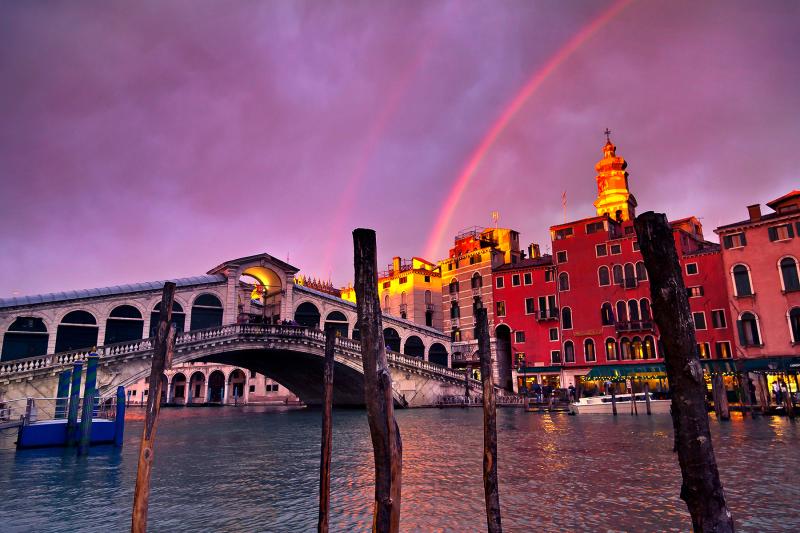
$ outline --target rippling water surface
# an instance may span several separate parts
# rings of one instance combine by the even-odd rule
[[[691,525],[685,505],[679,498],[680,474],[672,446],[671,419],[667,416],[551,416],[506,409],[498,411],[499,469],[503,525],[506,531],[688,531]],[[149,531],[246,531],[301,532],[316,529],[320,426],[318,409],[229,408],[162,409],[158,430],[149,509]],[[142,421],[130,420],[123,449],[94,447],[88,459],[76,458],[73,450],[13,450],[13,434],[0,435],[0,532],[107,532],[128,530]],[[396,412],[404,443],[402,531],[485,531],[481,467],[483,413],[478,409],[428,409]],[[800,460],[798,424],[780,418],[736,419],[722,425],[712,419],[713,438],[724,486],[739,531],[800,531]],[[371,524],[372,458],[366,417],[363,411],[334,411],[331,513],[332,531],[366,531]]]

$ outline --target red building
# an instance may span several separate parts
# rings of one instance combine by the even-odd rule
[[[633,225],[637,204],[628,187],[627,162],[616,154],[614,146],[609,140],[603,148],[604,157],[596,166],[598,191],[596,216],[550,227],[553,258],[527,259],[515,265],[504,265],[494,270],[494,299],[498,308],[495,331],[498,339],[498,359],[523,355],[525,363],[521,369],[527,381],[557,381],[562,388],[575,383],[576,379],[603,365],[623,365],[662,362],[658,331],[652,319],[648,278],[639,249]],[[691,216],[671,223],[695,322],[699,352],[702,358],[731,358],[733,337],[719,245],[704,240],[701,223]],[[507,336],[509,340],[507,354],[500,350],[506,346],[500,340]],[[500,303],[506,311],[502,321],[499,313]],[[602,367],[593,373],[604,376]],[[523,376],[517,375],[517,385]]]

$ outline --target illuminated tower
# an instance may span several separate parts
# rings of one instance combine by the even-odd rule
[[[597,199],[594,203],[598,215],[608,214],[612,219],[620,221],[631,220],[635,217],[636,199],[630,192],[628,188],[628,174],[626,170],[627,164],[623,157],[616,156],[616,147],[610,140],[610,132],[607,128],[605,132],[607,140],[603,148],[603,158],[595,166],[597,173],[596,179],[598,187],[598,194]]]

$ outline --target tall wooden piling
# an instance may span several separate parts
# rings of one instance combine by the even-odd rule
[[[67,370],[59,373],[59,379],[56,396],[57,397],[55,409],[55,419],[61,419],[66,418],[68,409],[70,390],[70,383],[72,375],[72,370]]]
[[[318,533],[327,533],[329,529],[330,476],[330,469],[332,449],[332,409],[334,366],[334,353],[336,338],[336,333],[334,329],[330,328],[325,331],[326,336],[323,383],[322,408],[322,426],[320,472],[319,514],[318,521]]]
[[[672,229],[664,214],[647,212],[636,218],[635,225],[638,241],[650,282],[653,315],[659,329],[664,346],[664,358],[672,395],[672,415],[675,428],[678,457],[683,479],[680,497],[687,503],[694,531],[734,532],[733,518],[727,506],[714,454],[705,403],[706,386],[696,347],[696,340],[692,316],[677,254]]]
[[[497,469],[497,443],[496,420],[496,408],[494,392],[492,360],[488,327],[487,310],[483,307],[479,307],[476,313],[476,329],[481,369],[483,400],[484,437],[483,466],[483,473],[487,527],[488,533],[497,533],[502,532],[499,496],[499,489]]]
[[[91,430],[94,411],[94,402],[96,390],[98,358],[97,353],[93,353],[87,358],[86,375],[82,411],[80,426],[80,437],[78,447],[78,455],[83,455],[87,454],[91,443]]]
[[[617,416],[616,392],[616,388],[613,384],[608,388],[610,388],[611,396],[612,412],[613,416]]]
[[[77,423],[80,400],[80,392],[83,363],[78,362],[73,363],[72,376],[67,419],[67,445],[75,445],[79,437]]]
[[[649,384],[645,382],[643,385],[644,395],[645,395],[646,413],[647,415],[651,415],[651,404],[650,395]]]
[[[730,416],[726,390],[724,386],[723,376],[719,374],[711,374],[712,393],[715,412],[719,420],[729,420]]]
[[[172,308],[176,286],[174,282],[167,282],[164,286],[160,310],[159,322],[154,344],[154,349],[149,384],[149,391],[144,425],[138,463],[131,526],[132,533],[142,533],[146,532],[151,471],[154,455],[154,445],[156,430],[156,424],[161,402],[162,382],[161,377],[164,371],[166,362],[172,360],[176,331],[174,324],[171,324]]]
[[[392,381],[386,357],[380,306],[377,289],[376,237],[374,230],[357,228],[353,233],[356,304],[361,337],[361,347],[364,378],[365,401],[374,453],[375,473],[375,491],[373,523],[372,528],[374,532],[398,532],[400,520],[402,465],[402,442],[400,432],[394,416]]]

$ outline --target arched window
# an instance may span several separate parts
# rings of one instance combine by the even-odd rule
[[[584,341],[584,356],[586,362],[594,362],[596,359],[594,342],[590,337]]]
[[[637,336],[632,339],[631,347],[632,351],[632,359],[642,359],[644,358],[642,342],[641,338]]]
[[[634,287],[636,283],[636,277],[634,265],[631,263],[625,263],[624,269],[625,287]]]
[[[482,279],[481,275],[477,272],[476,272],[472,275],[471,282],[471,288],[473,289],[477,289],[482,287]]]
[[[602,325],[606,326],[614,324],[614,313],[611,305],[608,301],[602,304],[601,311],[601,319]]]
[[[572,324],[572,320],[571,309],[568,307],[564,307],[561,312],[562,322],[562,329],[572,329],[573,325]]]
[[[641,320],[646,321],[650,321],[652,317],[651,318],[650,304],[648,299],[642,298],[640,301]]]
[[[406,296],[406,292],[402,292],[401,295],[400,314],[401,318],[406,319],[407,317],[407,309]]]
[[[618,301],[616,305],[617,317],[617,322],[628,322],[627,307],[626,302],[622,301]]]
[[[564,359],[565,363],[574,363],[575,361],[574,345],[572,341],[566,341],[564,344]]]
[[[180,303],[176,301],[173,301],[172,310],[172,317],[171,322],[175,324],[177,333],[181,333],[184,331],[185,321],[185,313]],[[154,306],[154,307],[151,313],[150,326],[150,336],[153,337],[156,335],[160,318],[160,311],[161,301]]]
[[[98,329],[95,318],[91,313],[80,310],[68,313],[64,316],[57,329],[55,352],[60,352],[90,348],[97,345]]]
[[[388,293],[384,295],[384,301],[383,312],[388,314],[390,310],[389,299],[389,295]]]
[[[621,355],[621,359],[626,360],[631,359],[631,341],[626,337],[621,338],[619,343]]]
[[[781,259],[779,265],[782,283],[784,291],[788,292],[800,290],[800,278],[798,275],[798,268],[797,261],[792,257],[786,257]]]
[[[451,319],[460,317],[460,311],[459,307],[458,302],[454,300],[451,303],[450,315]]]
[[[760,331],[757,318],[754,313],[747,311],[747,312],[742,313],[737,323],[737,325],[741,346],[757,346],[762,344],[761,342]]]
[[[321,315],[317,307],[312,302],[304,302],[298,306],[297,310],[296,310],[294,319],[297,324],[314,329],[319,329]]]
[[[749,271],[747,266],[740,264],[733,267],[732,273],[735,291],[735,296],[749,296],[753,294]]]
[[[800,307],[795,307],[790,310],[788,314],[790,329],[791,336],[794,343],[800,343]]]
[[[618,360],[618,349],[616,339],[608,337],[605,342],[606,356],[606,360]]]
[[[569,277],[567,272],[561,272],[558,277],[558,285],[560,291],[569,291],[570,286],[569,283]]]
[[[639,312],[638,300],[633,299],[628,302],[629,316],[629,321],[639,321],[640,317]]]
[[[614,284],[621,285],[623,284],[623,269],[621,265],[614,265],[612,270],[613,274],[613,278]]]
[[[42,318],[21,316],[16,318],[4,335],[0,360],[4,361],[46,355],[49,335]]]
[[[202,294],[196,298],[192,306],[192,313],[190,325],[190,330],[195,330],[204,329],[221,326],[223,318],[223,307],[221,302],[217,296],[210,294]]]
[[[432,294],[430,290],[426,290],[424,294],[424,300],[426,305],[428,305],[432,304]]]
[[[599,286],[606,286],[610,285],[610,277],[609,270],[607,266],[601,266],[598,271],[598,276]]]
[[[414,357],[423,358],[425,349],[423,341],[416,335],[412,335],[405,341],[404,348],[404,354]]]
[[[112,310],[106,323],[106,329],[105,333],[104,344],[110,344],[124,342],[141,339],[143,334],[144,321],[140,312],[137,308],[130,305],[120,305]]]
[[[640,261],[635,264],[636,272],[636,279],[639,281],[645,281],[648,279],[647,272],[645,267],[644,262]]]
[[[652,336],[646,336],[644,340],[643,347],[643,353],[645,359],[655,359],[656,357],[655,345],[654,340]]]
[[[454,278],[450,281],[449,286],[449,290],[450,294],[455,294],[459,292],[459,283],[457,279]]]

